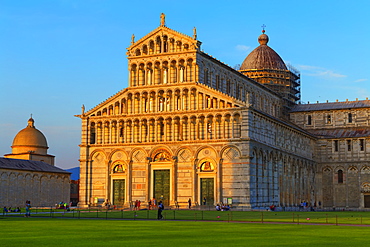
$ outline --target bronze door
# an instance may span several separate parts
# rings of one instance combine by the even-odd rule
[[[200,179],[201,187],[201,196],[200,201],[203,205],[203,199],[206,198],[206,205],[214,205],[214,179],[212,178],[202,178]]]
[[[125,180],[123,179],[114,179],[113,182],[113,205],[123,205],[125,201]]]
[[[170,170],[154,170],[154,186],[153,195],[156,199],[158,204],[160,200],[165,205],[169,205],[170,197]]]
[[[366,208],[370,208],[370,195],[364,195],[364,207]]]

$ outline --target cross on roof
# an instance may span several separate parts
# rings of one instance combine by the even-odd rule
[[[264,23],[261,27],[263,28],[262,32],[265,33],[265,29],[266,25]]]

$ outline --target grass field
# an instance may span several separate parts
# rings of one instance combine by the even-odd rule
[[[217,211],[183,210],[164,210],[163,214],[166,220],[170,220],[215,221],[237,221],[260,222],[276,222],[299,223],[326,224],[366,224],[370,225],[370,212],[343,211],[325,212],[309,212],[305,211],[299,212],[282,212],[260,211],[229,211],[223,212]],[[42,213],[44,210],[32,210],[33,215],[57,218],[91,218],[114,219],[157,219],[157,210],[145,210],[135,211],[105,210],[77,211],[79,210],[71,211],[55,210]]]
[[[284,224],[247,223],[220,221],[172,221],[168,220],[162,221],[138,219],[140,220],[99,219],[45,218],[1,217],[0,222],[0,246],[163,246],[227,246],[358,246],[370,246],[369,227],[350,226],[322,225]],[[251,213],[261,213],[259,212],[247,212]]]

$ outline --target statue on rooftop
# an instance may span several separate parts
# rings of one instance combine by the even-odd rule
[[[161,13],[160,18],[160,26],[165,26],[165,14],[163,13]]]

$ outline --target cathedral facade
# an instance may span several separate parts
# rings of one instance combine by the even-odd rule
[[[214,205],[218,203],[227,203],[239,208],[265,208],[271,205],[287,208],[294,208],[304,202],[314,205],[319,202],[324,207],[334,206],[335,196],[341,193],[333,184],[339,169],[331,162],[321,157],[326,152],[319,148],[327,140],[313,131],[320,124],[315,122],[316,108],[304,108],[298,103],[300,99],[300,75],[295,69],[287,67],[277,53],[267,45],[269,37],[263,33],[258,40],[260,44],[245,60],[238,71],[203,52],[194,28],[192,36],[182,34],[167,27],[162,13],[160,26],[136,42],[134,35],[128,51],[129,86],[93,108],[77,116],[82,119],[82,135],[80,149],[80,206],[86,206],[107,200],[118,206],[126,206],[137,200],[148,202],[152,197],[162,201],[167,205],[185,205],[189,199],[200,204]],[[307,127],[304,120],[308,114],[312,115],[313,128]],[[349,179],[347,172],[348,165],[343,165],[342,169],[344,180]],[[356,207],[364,206],[363,199],[358,198]],[[324,169],[330,169],[331,175],[325,175]],[[364,150],[367,141],[363,138]]]

